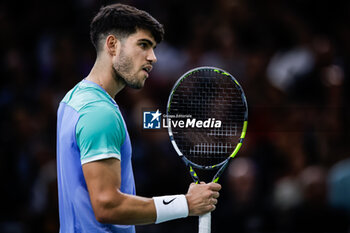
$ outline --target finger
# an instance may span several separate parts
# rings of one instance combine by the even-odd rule
[[[211,189],[211,190],[216,191],[220,191],[221,189],[221,185],[220,184],[211,182],[211,183],[208,184]]]
[[[211,205],[210,208],[209,212],[210,211],[211,212],[215,210],[216,208],[216,206],[215,205]]]
[[[218,192],[213,192],[211,196],[212,197],[216,199],[220,196],[220,193]]]

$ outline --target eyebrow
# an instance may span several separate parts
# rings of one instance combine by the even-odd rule
[[[156,44],[151,41],[151,40],[144,38],[137,41],[140,42],[144,42],[148,43],[151,47],[156,48]]]

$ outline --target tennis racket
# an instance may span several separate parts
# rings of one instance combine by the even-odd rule
[[[194,169],[209,170],[218,170],[212,179],[212,182],[218,182],[221,175],[231,159],[235,157],[241,147],[246,134],[248,114],[248,108],[246,98],[243,89],[235,78],[224,70],[213,67],[199,67],[189,71],[179,78],[173,87],[169,96],[167,107],[167,117],[168,131],[172,145],[177,153],[189,169],[191,176],[195,183],[199,183],[200,181],[198,176]],[[199,217],[199,233],[211,233],[211,212]]]

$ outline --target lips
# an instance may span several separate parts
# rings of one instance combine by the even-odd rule
[[[147,65],[143,67],[142,70],[146,71],[148,74],[150,73],[153,67],[151,65]]]

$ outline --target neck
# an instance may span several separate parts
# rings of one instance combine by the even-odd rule
[[[117,78],[111,62],[111,61],[107,60],[102,57],[98,57],[96,60],[94,65],[86,79],[87,80],[94,82],[99,85],[113,98],[115,98],[116,94],[122,90],[125,86],[125,84],[123,80]]]

